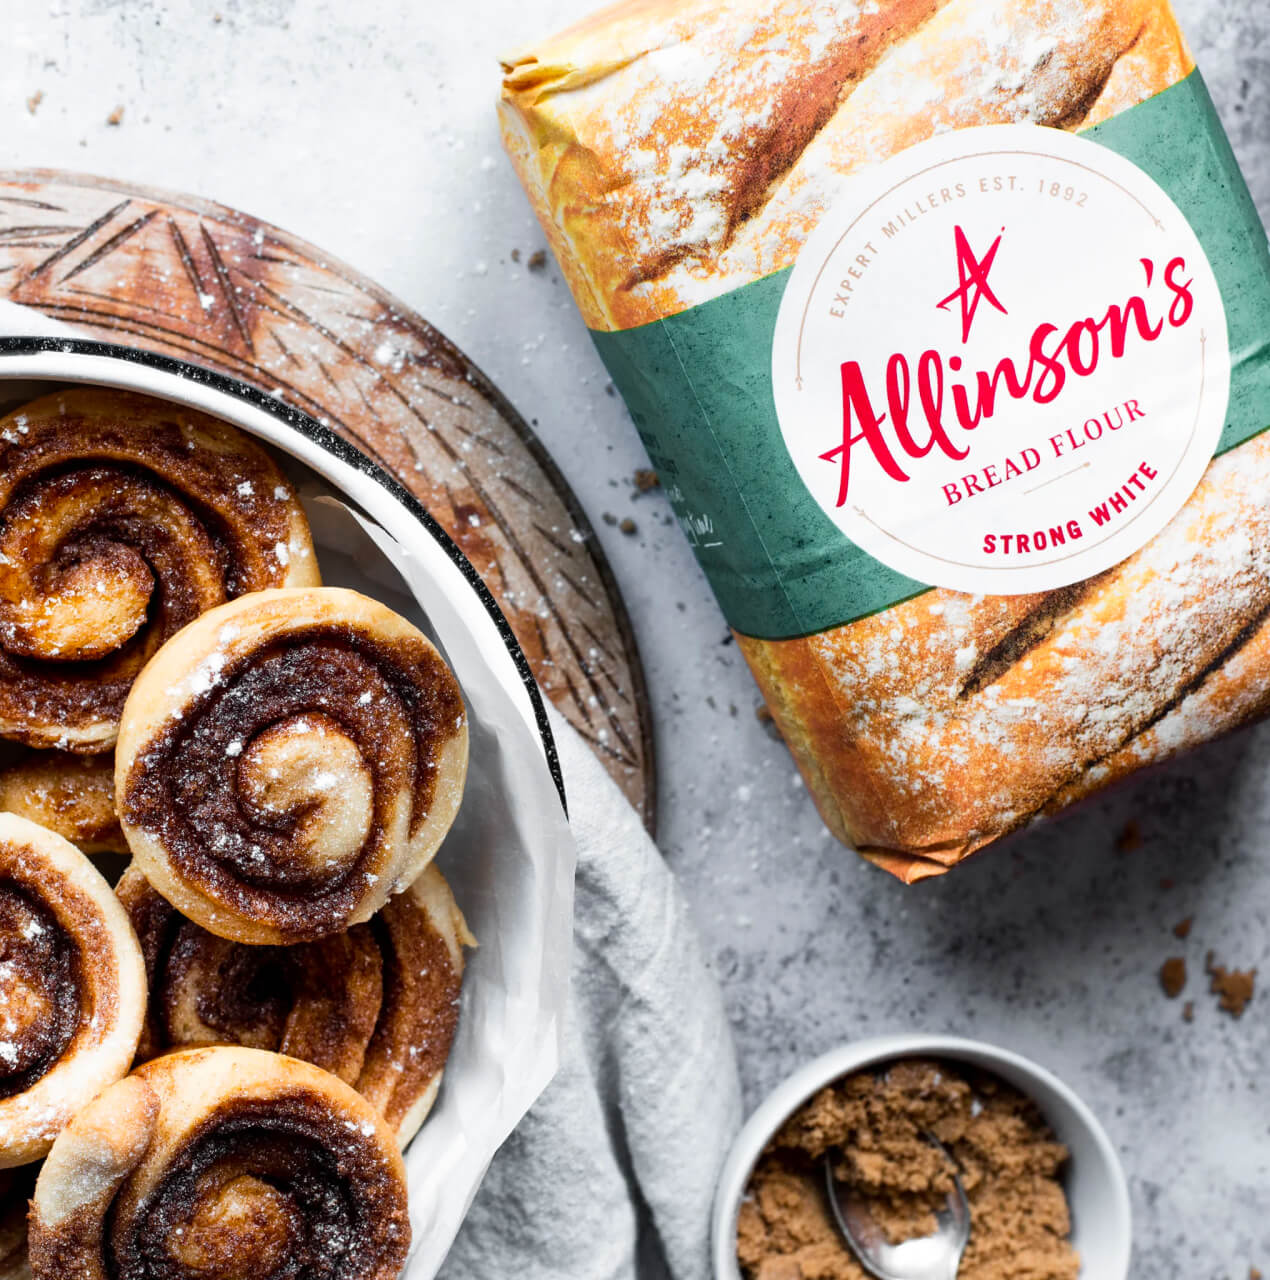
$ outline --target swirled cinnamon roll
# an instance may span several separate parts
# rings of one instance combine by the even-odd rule
[[[61,751],[33,751],[0,770],[0,810],[21,815],[73,842],[83,853],[128,853],[115,810],[113,757],[106,755],[85,756]]]
[[[385,1119],[403,1147],[419,1127],[434,1102],[458,1021],[464,945],[475,945],[444,877],[430,864],[408,890],[390,900],[371,921],[317,941],[287,947],[251,946],[220,939],[177,913],[132,866],[115,888],[137,932],[146,962],[151,1001],[137,1056],[144,1061],[173,1048],[228,1043],[278,1051],[323,1067],[360,1091]]]
[[[0,1170],[0,1280],[32,1280],[27,1251],[27,1220],[30,1197],[34,1187],[36,1166],[28,1166],[20,1169]]]
[[[102,1093],[62,1132],[38,1178],[30,1221],[30,1261],[36,1280],[92,1277],[96,1280],[316,1280],[396,1280],[407,1255],[410,1237],[404,1169],[392,1135],[366,1101],[331,1074],[298,1060],[255,1049],[219,1047],[183,1051],[156,1059]]]
[[[116,800],[124,833],[141,873],[178,910],[220,937],[257,944],[311,941],[368,919],[393,894],[408,887],[431,858],[458,811],[466,773],[468,738],[464,705],[453,674],[424,634],[385,606],[348,589],[318,589],[260,592],[209,611],[167,643],[139,677],[124,709],[116,758]]]
[[[45,1155],[64,1123],[106,1084],[123,1076],[133,1060],[146,1004],[145,971],[140,949],[126,914],[103,877],[81,852],[61,837],[15,815],[0,812],[0,1169],[28,1163]]]
[[[0,733],[31,745],[94,753],[113,744],[119,715],[135,675],[164,641],[202,612],[230,598],[263,588],[311,585],[319,581],[308,525],[293,488],[266,452],[245,434],[206,415],[136,394],[82,387],[42,398],[0,419]]]
[[[357,1081],[357,1090],[384,1116],[403,1148],[425,1119],[436,1098],[457,1025],[463,965],[462,947],[476,944],[444,878],[430,865],[406,892],[390,900],[369,926],[376,935],[383,960],[384,1002]]]

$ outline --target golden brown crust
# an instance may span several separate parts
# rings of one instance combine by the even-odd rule
[[[195,1274],[208,1280],[239,1280],[246,1260],[260,1275],[323,1274],[335,1280],[397,1280],[410,1240],[404,1169],[392,1135],[362,1098],[332,1075],[294,1059],[253,1049],[223,1047],[183,1051],[156,1060],[106,1091],[79,1114],[55,1144],[37,1183],[30,1226],[30,1256],[36,1280],[81,1276],[118,1280],[143,1273],[152,1280],[173,1280]]]
[[[126,916],[104,879],[81,852],[61,837],[15,815],[0,812],[0,1169],[25,1164],[41,1158],[70,1117],[106,1084],[127,1072],[135,1051],[145,1004],[145,974],[140,949]]]
[[[457,1024],[465,945],[475,945],[447,884],[436,867],[430,865],[407,891],[392,899],[373,920],[317,942],[285,947],[249,946],[220,939],[180,916],[131,866],[115,889],[136,930],[146,962],[151,1001],[137,1059],[142,1062],[175,1048],[228,1043],[278,1051],[318,1065],[356,1088],[385,1119],[403,1147],[423,1121],[435,1098]]]
[[[850,173],[943,130],[995,122],[1026,121],[1068,129],[1084,127],[1161,91],[1192,69],[1167,0],[889,0],[864,6],[737,0],[716,4],[662,2],[618,5],[506,61],[501,114],[506,145],[589,326],[602,330],[632,327],[679,311],[787,267]]]
[[[1243,722],[1262,706],[1260,662],[1270,655],[1265,619],[1270,610],[1270,439],[1263,434],[1214,460],[1187,504],[1160,535],[1115,568],[1073,588],[1031,597],[972,597],[945,590],[930,591],[875,616],[807,638],[776,642],[741,638],[741,646],[832,830],[871,859],[909,881],[938,874],[984,845],[1113,778]],[[1186,590],[1178,588],[1177,565],[1186,564]]]
[[[1080,127],[1089,128],[1140,103],[1150,94],[1144,91],[1151,86],[1166,87],[1183,79],[1196,68],[1182,32],[1170,7],[1158,4],[1150,12],[1137,39],[1119,59]]]
[[[457,681],[425,635],[385,606],[351,590],[316,588],[255,593],[208,612],[167,643],[138,679],[124,708],[116,757],[116,799],[125,837],[143,875],[180,911],[219,937],[257,944],[311,941],[368,919],[392,894],[408,887],[432,857],[458,811],[467,768],[467,721]]]
[[[112,755],[83,756],[61,751],[33,751],[0,770],[0,810],[16,813],[68,839],[84,853],[128,853],[114,808],[114,763]]]
[[[86,387],[45,396],[0,419],[0,733],[28,744],[91,753],[110,749],[128,688],[160,644],[200,613],[226,599],[266,587],[313,585],[319,581],[307,521],[292,487],[263,449],[242,432],[200,413],[131,393]]]

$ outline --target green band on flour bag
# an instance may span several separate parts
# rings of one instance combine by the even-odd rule
[[[1146,542],[1187,499],[1209,459],[1270,427],[1270,260],[1262,227],[1198,71],[1175,86],[1076,137],[1027,126],[992,126],[936,138],[852,179],[792,268],[638,329],[591,335],[631,413],[729,622],[743,634],[772,639],[811,634],[874,613],[935,585],[996,594],[1048,589],[1098,573]]]

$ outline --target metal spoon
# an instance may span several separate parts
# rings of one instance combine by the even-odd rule
[[[869,1198],[842,1183],[834,1175],[832,1158],[826,1153],[824,1167],[829,1204],[842,1237],[863,1267],[878,1280],[956,1280],[961,1260],[969,1239],[971,1223],[969,1207],[959,1175],[954,1172],[954,1185],[944,1206],[936,1211],[937,1229],[934,1234],[891,1244],[871,1214]],[[925,1138],[940,1150],[953,1165],[952,1156],[932,1134],[924,1134]]]

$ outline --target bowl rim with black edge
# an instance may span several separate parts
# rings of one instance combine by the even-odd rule
[[[1092,1111],[1074,1091],[1050,1071],[1017,1052],[990,1043],[957,1036],[909,1033],[883,1036],[845,1043],[806,1063],[776,1086],[749,1117],[726,1157],[717,1184],[711,1223],[712,1267],[716,1280],[743,1280],[737,1254],[737,1219],[755,1165],[771,1137],[796,1111],[824,1087],[844,1077],[903,1059],[918,1058],[963,1063],[998,1077],[1033,1099],[1058,1139],[1072,1154],[1062,1177],[1071,1212],[1073,1245],[1081,1257],[1080,1280],[1128,1280],[1131,1251],[1131,1208],[1127,1182],[1115,1147]]]
[[[262,412],[321,451],[373,481],[420,523],[457,567],[494,623],[517,671],[550,772],[567,813],[567,801],[557,751],[542,696],[525,654],[487,585],[456,543],[416,497],[380,464],[305,412],[239,379],[178,359],[124,345],[67,337],[0,336],[0,382],[29,380],[105,386],[172,400],[209,414],[256,435],[263,434],[212,405],[222,396],[248,411]],[[90,366],[43,367],[44,362],[62,355],[95,361],[118,361],[141,376],[83,376]],[[313,462],[276,439],[269,441],[311,467]],[[154,389],[144,374],[162,375],[167,391]],[[180,394],[181,384],[192,385],[207,394]],[[103,375],[110,366],[97,366]],[[168,375],[182,381],[167,382]]]
[[[533,923],[535,954],[524,956],[551,999],[537,1008],[538,1051],[490,1123],[506,1131],[479,1154],[463,1141],[450,1143],[444,1152],[429,1151],[428,1169],[421,1171],[420,1197],[412,1186],[411,1217],[415,1238],[405,1277],[427,1280],[439,1269],[497,1147],[545,1088],[560,1063],[563,1006],[572,936],[574,849],[568,830],[564,779],[544,701],[526,657],[491,592],[461,550],[419,500],[379,464],[302,410],[231,376],[138,348],[69,336],[12,335],[13,315],[3,312],[0,321],[9,332],[0,334],[0,399],[7,414],[25,398],[76,385],[131,391],[200,411],[246,432],[306,467],[387,532],[422,570],[446,612],[451,636],[459,633],[471,652],[451,657],[487,671],[512,704],[503,723],[514,736],[529,735],[520,751],[499,743],[493,767],[538,798],[535,811],[518,817],[521,839],[530,839],[537,849],[542,919]],[[485,1031],[514,1051],[525,1052],[526,1027],[508,1025],[505,1018]],[[507,1075],[501,1068],[483,1070],[482,1087]],[[508,1008],[526,1001],[525,993],[509,992]],[[535,784],[531,774],[545,766],[546,774]],[[530,856],[523,847],[515,855],[520,863]],[[418,606],[431,617],[436,613],[418,599]],[[477,964],[488,945],[472,954]],[[31,325],[48,326],[38,314]]]

